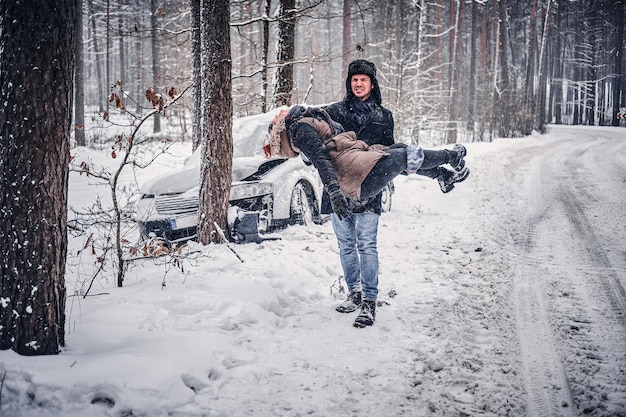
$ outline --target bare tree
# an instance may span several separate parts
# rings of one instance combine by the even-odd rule
[[[611,125],[615,126],[619,126],[620,121],[617,117],[617,113],[621,111],[620,107],[626,107],[626,76],[624,73],[624,68],[623,61],[626,50],[624,42],[624,16],[626,13],[626,1],[616,1],[613,6],[614,11],[613,15],[615,20],[616,33],[613,50],[611,54],[612,60],[610,64],[613,68],[613,73],[610,82],[612,85],[612,93],[611,101],[613,110],[611,120]]]
[[[192,105],[192,147],[195,151],[201,144],[202,131],[201,130],[201,109],[202,97],[201,64],[201,29],[200,24],[201,20],[200,15],[201,11],[200,6],[201,0],[190,0],[191,8],[190,18],[191,34],[191,49],[192,71],[193,86]]]
[[[450,26],[452,29],[450,35],[450,69],[448,77],[448,90],[449,94],[448,111],[450,124],[447,139],[447,143],[455,143],[457,140],[460,99],[459,85],[460,69],[461,64],[458,56],[461,49],[460,45],[461,31],[461,24],[463,4],[460,0],[451,0],[450,5],[452,12],[450,18],[451,19]]]
[[[266,0],[265,13],[263,14],[267,17],[263,21],[263,27],[262,34],[263,32],[262,47],[262,95],[262,103],[261,108],[262,112],[268,112],[268,100],[267,96],[268,88],[268,71],[269,49],[270,25],[268,17],[270,13],[271,9],[271,0]]]
[[[206,244],[219,241],[218,237],[212,234],[216,224],[223,230],[228,230],[226,220],[232,176],[233,143],[232,138],[232,100],[230,36],[229,19],[230,21],[229,0],[202,0],[201,7],[202,78],[203,134],[202,146],[198,232],[198,238],[201,243]]]
[[[104,97],[105,86],[108,82],[102,74],[102,65],[103,67],[96,29],[97,28],[94,10],[93,0],[87,0],[87,8],[89,21],[87,39],[90,39],[89,44],[93,44],[92,52],[95,69],[95,78],[98,108],[100,112],[103,112],[106,101]]]
[[[0,239],[2,262],[0,266],[1,289],[0,294],[0,349],[12,349],[22,355],[58,354],[65,343],[65,266],[67,247],[67,211],[69,140],[72,127],[72,111],[76,8],[76,0],[59,0],[28,5],[21,2],[0,1],[0,98],[3,104],[0,108],[0,191]]]
[[[342,80],[346,79],[348,72],[348,66],[352,59],[352,34],[351,23],[352,19],[351,12],[351,4],[352,0],[343,0],[342,39],[342,63],[343,61],[342,70]]]
[[[472,136],[475,128],[475,115],[476,93],[476,61],[477,63],[476,54],[476,41],[478,30],[478,15],[479,17],[478,4],[475,2],[471,2],[471,30],[472,34],[470,38],[470,46],[469,50],[470,58],[469,83],[469,88],[467,108],[468,126],[468,130]]]
[[[278,13],[279,17],[277,61],[278,67],[276,71],[275,77],[274,102],[277,107],[285,105],[291,105],[291,99],[294,85],[293,70],[293,62],[295,51],[295,27],[296,19],[295,0],[280,0],[280,4]]]
[[[114,252],[114,262],[117,268],[117,286],[122,288],[126,272],[130,264],[136,258],[136,252],[147,252],[147,245],[140,243],[143,249],[139,249],[131,244],[127,237],[129,232],[134,226],[128,226],[135,210],[134,199],[138,191],[121,185],[120,180],[123,171],[127,169],[146,168],[160,155],[166,152],[175,140],[164,141],[167,145],[155,152],[152,157],[146,158],[144,146],[151,139],[142,136],[140,132],[143,124],[158,113],[165,114],[179,101],[190,87],[186,87],[179,93],[176,87],[169,88],[167,98],[157,95],[151,88],[146,94],[146,99],[151,102],[153,109],[144,116],[135,115],[126,109],[123,100],[124,92],[120,81],[112,87],[111,101],[115,103],[115,107],[130,118],[131,133],[118,135],[111,154],[112,158],[118,161],[118,166],[100,167],[83,160],[72,158],[71,170],[91,177],[110,189],[111,197],[110,205],[105,204],[98,198],[88,210],[74,211],[77,217],[73,224],[78,230],[89,231],[93,227],[97,230],[89,235],[86,245],[94,248],[94,241],[104,241],[99,245],[102,251],[97,260],[99,266],[93,276],[92,282],[103,270],[110,254]],[[134,256],[128,259],[128,253]]]
[[[551,27],[549,18],[551,14],[550,5],[551,7],[552,0],[548,0],[547,6],[543,11],[543,27],[539,49],[539,60],[538,69],[539,73],[538,77],[537,94],[534,112],[534,121],[533,128],[541,133],[545,130],[547,98],[547,84],[548,60],[546,56],[547,44],[550,37],[550,27]]]
[[[84,114],[85,116],[84,101],[85,96],[84,87],[84,56],[83,33],[83,0],[76,0],[76,33],[75,54],[76,60],[75,83],[75,96],[74,119],[74,133],[77,146],[86,146],[84,127],[85,121]]]
[[[158,12],[156,4],[156,0],[151,0],[151,34],[152,56],[152,86],[156,92],[158,91],[157,84],[159,80],[159,66],[157,42],[157,14]],[[160,115],[156,114],[154,118],[153,131],[155,133],[160,133],[161,131]]]

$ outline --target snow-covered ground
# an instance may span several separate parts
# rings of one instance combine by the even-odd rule
[[[10,351],[0,351],[0,415],[13,417],[168,416],[172,417],[265,416],[373,416],[626,416],[626,129],[551,126],[547,135],[467,145],[471,177],[444,196],[434,181],[415,176],[397,178],[392,211],[380,217],[380,295],[376,323],[372,328],[357,329],[352,326],[355,314],[338,314],[333,307],[345,297],[336,242],[329,223],[309,228],[290,227],[280,232],[281,240],[233,246],[243,262],[225,245],[191,246],[197,253],[180,268],[147,262],[128,271],[124,288],[116,288],[113,274],[97,282],[87,298],[69,297],[67,304],[66,350],[54,357],[21,357]],[[69,200],[75,205],[92,203],[86,176],[71,175]],[[81,269],[74,264],[68,272],[68,293],[73,294]],[[170,170],[182,161],[181,157],[160,161]],[[109,158],[106,150],[91,157]]]

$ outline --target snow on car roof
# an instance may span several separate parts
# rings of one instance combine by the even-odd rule
[[[262,146],[268,131],[268,126],[277,113],[286,107],[280,107],[269,112],[256,115],[241,117],[233,119],[233,158],[263,156]],[[184,166],[200,165],[200,156],[201,146],[189,157]]]
[[[279,111],[286,107],[281,107],[266,113],[233,119],[233,135],[234,157],[249,157],[263,155],[262,146],[268,131],[268,126]]]

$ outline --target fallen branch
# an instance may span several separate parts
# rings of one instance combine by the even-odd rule
[[[229,242],[220,226],[215,222],[214,221],[214,225],[219,235],[226,245],[235,255],[243,264],[244,261],[237,253],[232,247]]]

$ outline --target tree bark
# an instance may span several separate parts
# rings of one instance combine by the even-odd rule
[[[269,73],[268,69],[269,67],[269,39],[270,35],[269,26],[269,19],[264,17],[263,21],[262,58],[262,66],[263,66],[261,75],[262,77],[262,112],[264,113],[268,111],[268,81]],[[271,0],[266,0],[265,11],[265,16],[269,17],[271,8]]]
[[[75,44],[76,0],[58,0],[54,2],[0,2],[0,75],[0,136],[2,140],[0,148],[0,242],[2,261],[0,268],[1,289],[0,296],[0,349],[11,349],[20,354],[29,355],[57,354],[64,345],[65,305],[65,266],[67,247],[67,211],[69,140],[72,127],[73,81]]]
[[[99,112],[103,112],[105,108],[105,102],[106,102],[103,91],[106,91],[106,83],[107,83],[102,74],[102,61],[98,44],[98,40],[95,15],[93,8],[93,0],[87,0],[88,14],[88,18],[90,22],[91,36],[87,37],[93,40],[93,47],[96,75],[96,91],[98,96],[97,100],[99,109]]]
[[[539,69],[538,83],[535,107],[534,112],[534,125],[533,127],[536,131],[544,133],[545,129],[547,92],[547,84],[548,60],[546,54],[548,41],[551,39],[550,30],[551,25],[549,19],[551,12],[551,0],[548,0],[548,3],[544,11],[543,22],[543,28],[539,52],[539,58],[538,71]]]
[[[233,152],[232,133],[231,60],[229,19],[230,21],[229,0],[202,0],[201,7],[202,52],[203,84],[202,88],[203,114],[203,130],[201,175],[198,229],[198,238],[201,243],[219,242],[219,235],[213,234],[215,222],[222,230],[227,231],[227,214],[232,175],[232,164]]]
[[[514,119],[511,116],[513,108],[513,96],[510,85],[510,81],[508,52],[509,38],[508,34],[509,30],[509,21],[507,11],[507,6],[508,0],[500,0],[498,3],[498,17],[499,33],[498,58],[497,69],[499,73],[499,77],[493,103],[496,109],[494,122],[497,127],[495,131],[499,132],[499,136],[510,137],[514,134],[511,121]]]
[[[128,89],[127,84],[128,86],[127,72],[126,67],[127,69],[125,46],[125,40],[123,18],[123,0],[118,0],[118,37],[119,35],[118,44],[118,52],[119,56],[118,60],[119,68],[119,79],[126,90]]]
[[[110,43],[111,45],[110,20],[110,0],[106,0],[106,47],[105,70],[105,90],[107,98],[105,105],[106,111],[108,114],[110,107],[110,103],[108,99],[109,95],[109,91],[111,87],[112,83],[110,72],[111,67],[110,63],[111,57]]]
[[[200,0],[190,0],[191,10],[190,16],[191,36],[191,53],[193,86],[192,99],[192,148],[194,151],[201,145],[202,131],[201,127],[202,109],[202,95],[201,42],[201,29],[200,25],[201,21],[200,15],[201,13]]]
[[[280,0],[278,32],[277,68],[276,75],[274,95],[274,102],[277,107],[291,105],[291,99],[293,91],[294,82],[293,77],[293,60],[295,52],[295,0]]]
[[[158,11],[156,3],[156,0],[151,0],[151,34],[152,56],[152,86],[155,91],[161,91],[157,86],[160,77],[159,72],[159,67],[157,39],[157,15]],[[156,134],[161,132],[160,113],[155,113],[153,121],[153,132]]]
[[[351,0],[343,0],[342,37],[342,80],[346,80],[348,72],[348,67],[352,59],[352,38],[351,21],[352,17],[351,12]]]
[[[449,109],[448,121],[449,121],[447,136],[447,143],[453,143],[457,142],[458,126],[460,98],[459,85],[459,71],[458,54],[460,50],[459,44],[459,40],[461,32],[462,4],[459,0],[450,0],[451,14],[451,25],[452,29],[450,35],[450,67],[448,83],[449,99],[448,103]]]
[[[84,126],[85,124],[85,112],[84,103],[85,99],[84,88],[84,56],[83,33],[83,0],[76,0],[76,31],[75,54],[76,60],[75,83],[74,123],[74,135],[77,146],[85,146],[86,142]]]
[[[476,99],[476,64],[477,60],[476,57],[477,53],[476,48],[476,40],[479,36],[478,13],[478,3],[472,1],[471,6],[471,24],[470,49],[470,62],[469,83],[468,104],[467,115],[468,119],[467,128],[472,138],[474,133],[475,117],[474,111]]]
[[[615,15],[615,25],[617,29],[616,39],[614,44],[613,61],[612,65],[614,69],[612,79],[612,95],[611,100],[613,109],[612,120],[612,126],[620,126],[620,119],[617,118],[617,114],[621,111],[621,107],[626,106],[626,86],[624,82],[625,77],[622,65],[624,55],[626,51],[624,47],[624,15],[626,11],[626,2],[621,0],[614,3]]]
[[[563,59],[562,36],[562,6],[559,4],[555,4],[555,30],[553,34],[554,39],[553,43],[548,44],[548,50],[553,52],[546,56],[546,60],[550,59],[551,74],[550,81],[550,93],[547,120],[548,123],[561,123],[563,97],[562,90]]]

